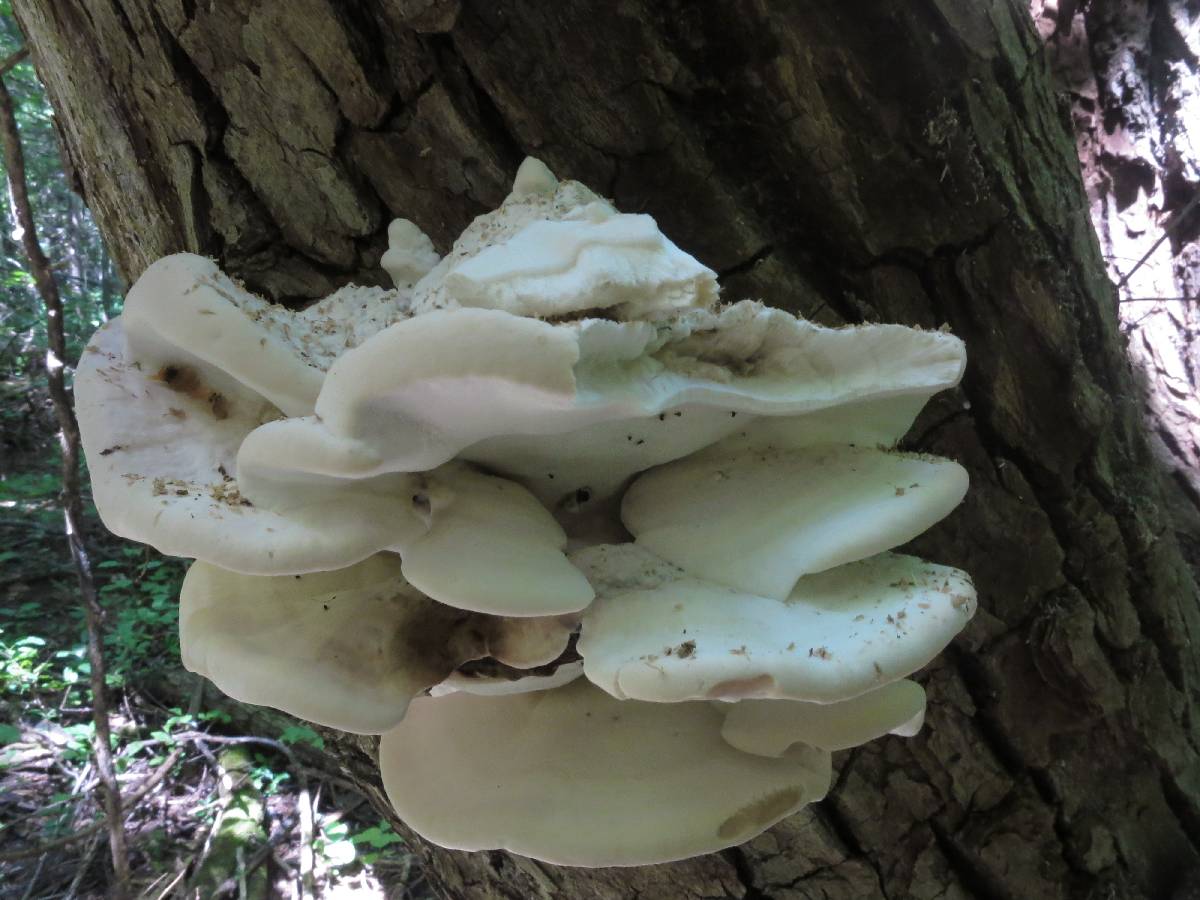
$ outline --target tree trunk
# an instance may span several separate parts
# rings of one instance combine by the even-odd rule
[[[1185,552],[1194,567],[1200,564],[1200,208],[1200,7],[1184,0],[1094,0],[1083,9],[1050,0],[1035,0],[1040,28],[1047,35],[1052,67],[1070,96],[1088,200],[1110,273],[1120,286],[1120,321],[1148,411],[1152,450],[1182,490],[1168,493]]]
[[[488,3],[452,0],[22,0],[15,6],[58,114],[66,152],[125,280],[162,254],[185,249],[213,256],[252,287],[286,301],[319,296],[347,281],[383,283],[378,263],[390,217],[413,218],[443,251],[471,217],[499,203],[525,153],[613,198],[622,210],[650,212],[670,238],[721,273],[727,299],[754,296],[825,323],[884,320],[952,329],[967,341],[970,364],[962,388],[930,405],[908,443],[962,461],[973,484],[963,508],[917,542],[916,551],[974,574],[983,608],[961,639],[921,676],[931,696],[927,728],[917,740],[886,739],[841,755],[833,795],[737,850],[667,866],[573,871],[498,853],[464,854],[418,844],[433,883],[448,897],[511,898],[1168,898],[1200,864],[1200,730],[1197,590],[1164,512],[1163,489],[1142,425],[1139,392],[1123,353],[1115,298],[1091,223],[1071,133],[1070,104],[1058,97],[1028,9],[1016,0],[621,2]],[[346,738],[331,749],[350,770],[372,780],[371,742]]]

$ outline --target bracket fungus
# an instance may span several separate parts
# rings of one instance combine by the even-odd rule
[[[893,325],[819,326],[749,299],[721,306],[716,274],[667,239],[648,215],[630,215],[530,158],[501,207],[474,220],[443,258],[413,222],[394,221],[383,261],[395,289],[348,287],[298,313],[251,295],[208,260],[182,253],[154,263],[132,288],[122,316],[101,328],[86,348],[75,382],[84,443],[100,515],[113,532],[195,560],[183,585],[180,619],[184,664],[242,701],[270,705],[335,729],[379,735],[383,783],[399,815],[426,838],[452,849],[508,849],[554,863],[590,866],[650,864],[713,851],[745,841],[829,790],[832,753],[890,734],[913,736],[922,725],[926,696],[910,677],[953,640],[977,607],[967,574],[892,551],[950,513],[966,493],[966,472],[954,462],[894,449],[930,397],[959,383],[966,357],[953,335]]]

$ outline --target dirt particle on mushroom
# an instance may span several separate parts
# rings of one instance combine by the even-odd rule
[[[218,420],[223,420],[229,417],[229,411],[228,402],[222,393],[213,391],[208,396],[207,401],[214,417]]]

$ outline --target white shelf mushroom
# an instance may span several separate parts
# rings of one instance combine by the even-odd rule
[[[631,544],[590,548],[572,555],[597,590],[597,600],[584,614],[578,647],[588,678],[616,698],[661,702],[713,699],[777,698],[825,703],[849,699],[912,673],[932,660],[962,628],[976,610],[975,590],[965,573],[907,556],[885,553],[802,578],[784,599],[752,594],[705,581]]]
[[[802,575],[820,572],[888,550],[917,536],[950,513],[962,501],[968,487],[964,468],[948,460],[840,444],[820,444],[802,448],[706,452],[660,467],[638,478],[623,497],[622,520],[640,546],[700,577],[751,593],[784,600]]]
[[[559,182],[541,162],[526,159],[504,204],[472,222],[442,259],[413,222],[394,220],[383,264],[397,289],[346,288],[298,313],[250,295],[207,260],[183,254],[155,263],[132,289],[123,317],[98,331],[77,370],[79,416],[98,509],[110,529],[195,560],[182,591],[181,638],[185,664],[243,701],[268,704],[336,729],[383,734],[380,758],[385,787],[399,815],[431,841],[461,849],[503,848],[561,864],[600,866],[662,862],[728,847],[751,837],[828,790],[831,752],[922,727],[925,693],[906,677],[932,660],[976,610],[975,590],[964,572],[887,551],[922,533],[962,501],[967,473],[953,462],[893,450],[928,399],[961,380],[965,349],[952,335],[887,324],[828,329],[749,300],[719,307],[716,275],[665,237],[650,216],[624,214],[577,182]]]
[[[191,566],[181,591],[180,642],[185,667],[214,681],[226,694],[244,702],[273,706],[322,725],[356,733],[379,734],[399,723],[413,697],[447,680],[463,662],[490,656],[514,667],[531,668],[555,661],[567,646],[573,622],[556,619],[507,619],[463,612],[438,603],[421,594],[403,578],[398,557],[381,553],[349,568],[307,575],[245,576],[199,562]]]
[[[797,743],[777,758],[739,751],[722,738],[723,712],[707,704],[658,704],[618,701],[581,680],[550,691],[490,697],[461,693],[415,701],[403,723],[382,737],[379,756],[384,786],[400,817],[425,837],[445,847],[467,850],[505,849],[561,865],[624,866],[659,863],[715,851],[743,842],[828,791],[831,774],[829,753]]]

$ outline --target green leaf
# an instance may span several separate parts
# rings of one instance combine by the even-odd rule
[[[20,729],[10,724],[4,723],[0,723],[0,747],[20,741],[21,733]]]
[[[280,736],[281,742],[288,744],[307,743],[319,750],[324,749],[325,744],[322,738],[311,728],[305,726],[295,725],[284,729]]]
[[[380,849],[396,843],[403,843],[403,838],[396,834],[386,822],[381,822],[377,825],[369,828],[351,837],[351,841],[356,844],[365,844],[376,849]]]

